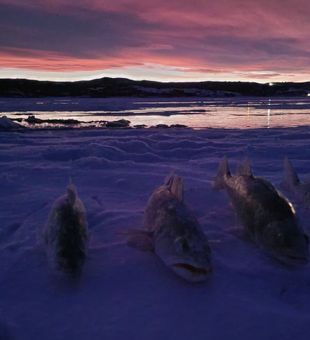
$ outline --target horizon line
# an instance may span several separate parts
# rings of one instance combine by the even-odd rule
[[[120,79],[133,81],[140,82],[145,82],[162,83],[166,84],[173,83],[183,84],[190,83],[243,83],[249,83],[253,84],[253,83],[272,86],[276,84],[285,84],[289,83],[296,84],[310,83],[310,80],[304,81],[279,81],[269,82],[271,81],[264,82],[256,81],[234,80],[201,80],[177,81],[179,80],[171,81],[164,81],[145,79],[137,79],[122,77],[115,77],[109,76],[90,78],[92,79],[64,80],[60,80],[42,79],[22,77],[3,77],[2,78],[0,74],[0,80],[22,80],[42,82],[66,83],[89,82],[97,80],[108,79]]]

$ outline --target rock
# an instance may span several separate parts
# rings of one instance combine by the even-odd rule
[[[143,124],[140,124],[132,126],[137,129],[143,129],[147,127],[147,125]]]
[[[40,124],[44,122],[42,120],[37,118],[33,115],[30,116],[29,115],[27,119],[24,120],[28,123],[31,124]]]
[[[106,127],[109,128],[125,128],[129,127],[130,123],[130,121],[124,119],[120,119],[120,120],[108,122],[106,123]]]
[[[28,117],[25,121],[30,124],[41,124],[45,123],[53,125],[57,124],[66,125],[75,125],[80,124],[80,121],[73,119],[45,119],[45,120],[37,118],[33,115],[29,116]]]
[[[188,126],[181,124],[173,124],[169,127],[172,128],[188,128]]]
[[[169,126],[165,124],[157,124],[156,126],[152,126],[152,128],[166,128],[164,129],[169,128]]]
[[[81,122],[75,119],[47,119],[49,120],[44,120],[43,122],[51,124],[55,124],[72,125],[77,125],[81,123]]]

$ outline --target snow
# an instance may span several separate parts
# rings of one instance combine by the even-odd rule
[[[21,127],[19,124],[13,121],[5,116],[2,116],[0,119],[0,130],[6,130],[17,129]]]
[[[230,130],[220,129],[193,130],[187,129],[94,130],[39,131],[7,132],[0,135],[0,339],[47,339],[92,339],[119,340],[131,338],[135,340],[206,339],[294,339],[305,340],[310,338],[310,266],[288,268],[270,259],[257,248],[240,237],[238,230],[239,225],[225,193],[212,191],[211,184],[221,158],[226,154],[233,169],[247,156],[252,160],[254,174],[265,177],[278,188],[283,176],[283,158],[287,155],[296,168],[302,181],[309,175],[310,161],[310,131],[308,127],[299,128]],[[172,170],[185,179],[185,200],[199,220],[210,241],[214,271],[206,283],[191,284],[179,278],[165,266],[154,254],[130,248],[121,232],[131,228],[141,228],[144,208],[151,193]],[[45,252],[38,240],[53,202],[64,193],[71,176],[76,186],[87,211],[90,234],[89,256],[79,281],[74,281],[49,269]],[[298,204],[296,208],[303,226],[309,235],[309,210]]]

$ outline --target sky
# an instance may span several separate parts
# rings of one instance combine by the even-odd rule
[[[106,76],[165,81],[188,81],[221,80],[270,82],[285,81],[310,81],[310,0],[127,0],[0,0],[0,78],[21,78],[55,80],[69,80],[92,79]]]

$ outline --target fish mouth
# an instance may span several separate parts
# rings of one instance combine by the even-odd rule
[[[212,270],[211,266],[207,266],[205,267],[188,263],[180,262],[175,263],[171,264],[171,269],[180,277],[184,279],[189,282],[202,282],[206,280],[208,276],[208,275]]]
[[[184,269],[195,275],[205,275],[211,272],[211,268],[205,268],[199,267],[186,263],[176,263],[172,265],[174,266],[172,267]]]

